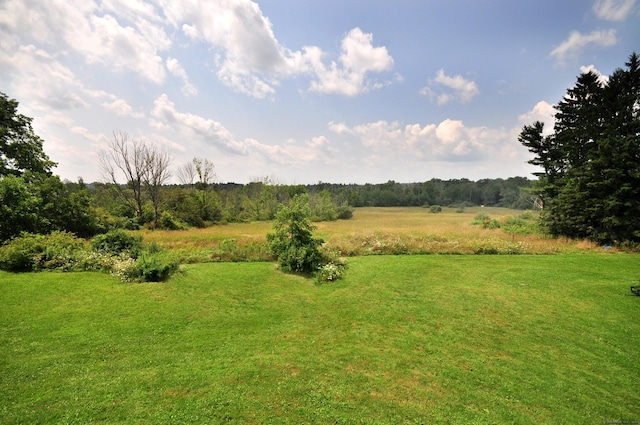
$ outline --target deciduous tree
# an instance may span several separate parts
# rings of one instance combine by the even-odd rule
[[[19,103],[0,91],[0,178],[7,175],[21,176],[26,170],[36,173],[50,174],[52,168],[56,165],[45,153],[43,149],[43,140],[33,132],[32,124],[32,118],[28,117],[17,112]]]

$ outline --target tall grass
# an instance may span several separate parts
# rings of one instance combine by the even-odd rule
[[[0,424],[67,423],[153,424],[158,423],[291,423],[391,424],[550,423],[585,424],[639,421],[640,323],[637,319],[640,298],[629,295],[629,285],[640,281],[640,263],[634,255],[585,254],[553,256],[370,256],[351,259],[348,276],[334,284],[317,286],[301,277],[281,274],[269,263],[230,263],[189,265],[186,273],[161,284],[122,284],[112,277],[97,273],[0,274]]]
[[[425,208],[409,207],[393,208],[355,208],[353,219],[317,223],[317,235],[325,240],[326,248],[335,251],[344,256],[353,256],[377,254],[548,254],[602,251],[601,247],[587,241],[551,238],[537,233],[529,234],[505,231],[510,228],[506,225],[515,217],[522,216],[522,211],[497,208],[467,208],[461,213],[452,208],[444,208],[443,212],[434,214]],[[145,241],[157,243],[179,255],[184,262],[268,260],[265,248],[267,232],[271,231],[271,222],[256,222],[219,225],[204,229],[194,229],[186,231],[145,231],[144,236]],[[505,224],[504,228],[487,229],[473,224],[475,216],[480,212],[489,216],[497,222]],[[536,224],[537,214],[528,214],[532,217],[525,220],[530,226]]]

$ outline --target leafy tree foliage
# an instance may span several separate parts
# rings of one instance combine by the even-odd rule
[[[31,125],[32,119],[17,112],[19,103],[0,91],[0,178],[9,175],[21,176],[26,171],[37,173],[51,174],[51,168],[55,165],[43,151],[43,140],[34,133]]]
[[[519,137],[520,142],[536,156],[529,162],[542,168],[535,191],[544,201],[543,222],[551,234],[579,238],[586,238],[603,243],[640,242],[640,57],[635,53],[630,56],[625,68],[617,69],[605,84],[598,75],[591,71],[584,73],[578,77],[576,85],[570,89],[557,106],[556,122],[553,134],[545,136],[543,124],[539,122],[524,127]]]
[[[57,176],[49,176],[27,172],[22,176],[9,175],[0,180],[0,242],[13,238],[23,232],[39,234],[47,234],[54,231],[66,231],[71,232],[81,237],[88,237],[98,233],[101,229],[90,206],[90,198],[87,188],[82,184],[72,192]]]
[[[271,252],[277,260],[282,270],[289,272],[314,273],[323,262],[323,257],[319,248],[323,241],[313,237],[314,226],[311,224],[308,194],[295,195],[288,206],[281,205],[275,218],[273,226],[275,233],[266,234]]]

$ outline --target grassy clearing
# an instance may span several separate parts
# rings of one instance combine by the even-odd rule
[[[272,263],[229,263],[189,265],[186,273],[161,284],[122,284],[112,277],[97,273],[0,274],[0,424],[35,423],[329,423],[373,424],[424,423],[462,424],[479,423],[559,423],[586,424],[640,420],[638,379],[640,375],[640,299],[629,295],[629,285],[640,283],[640,261],[629,254],[569,254],[558,256],[368,256],[351,259],[348,277],[334,284],[318,286],[302,278],[277,272]]]
[[[571,253],[603,250],[590,242],[550,238],[535,234],[527,235],[513,234],[500,229],[487,229],[471,224],[478,213],[482,212],[503,223],[509,218],[521,215],[524,211],[499,208],[466,208],[462,214],[451,208],[444,208],[442,213],[434,214],[425,208],[411,207],[391,208],[356,208],[353,219],[317,223],[317,235],[325,240],[327,247],[345,256],[355,256],[377,254],[540,254]],[[154,242],[178,255],[183,262],[191,263],[211,261],[248,260],[266,260],[270,257],[264,248],[267,232],[272,231],[270,222],[238,223],[214,226],[206,229],[194,229],[186,231],[144,231],[144,241]],[[231,245],[231,250],[223,248]]]

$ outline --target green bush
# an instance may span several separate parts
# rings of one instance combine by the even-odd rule
[[[347,205],[342,205],[344,206],[339,206],[336,208],[337,218],[343,220],[345,220],[353,218],[353,208]]]
[[[442,212],[442,207],[438,205],[433,205],[429,208],[431,213],[438,213]]]
[[[160,282],[166,280],[179,269],[180,263],[175,259],[161,253],[153,253],[143,252],[135,263],[135,273],[133,277],[146,282]]]
[[[504,231],[508,233],[525,235],[537,233],[539,230],[539,226],[537,222],[533,218],[527,219],[521,218],[525,215],[523,214],[517,217],[508,217],[505,221],[501,226]]]
[[[319,248],[324,241],[313,237],[312,231],[315,227],[311,224],[310,217],[309,199],[307,193],[294,196],[288,206],[281,205],[276,215],[273,227],[276,232],[267,234],[269,249],[283,271],[313,274],[322,263],[322,255]]]
[[[189,225],[183,221],[175,217],[168,211],[161,212],[161,214],[158,225],[161,229],[170,230],[185,230],[189,229]]]
[[[77,260],[84,248],[84,241],[71,233],[65,232],[54,232],[48,235],[24,233],[8,242],[0,248],[0,269],[15,272],[37,271],[47,269],[55,269],[68,270],[73,269]]]
[[[116,229],[95,237],[91,240],[91,248],[93,251],[116,255],[124,253],[135,259],[139,256],[143,248],[142,236],[136,236],[122,229]]]
[[[473,225],[481,225],[485,229],[497,229],[501,227],[500,223],[498,220],[490,218],[490,216],[483,212],[479,212],[474,218],[472,222]]]
[[[315,274],[316,281],[321,284],[326,283],[333,282],[340,279],[345,275],[347,268],[347,264],[345,260],[339,256],[338,251],[330,251],[323,246],[321,249],[322,260]]]

